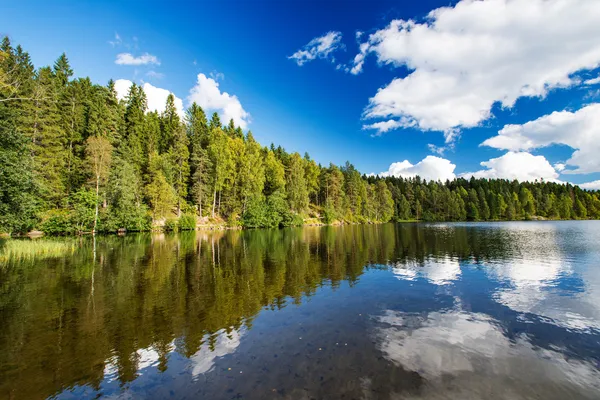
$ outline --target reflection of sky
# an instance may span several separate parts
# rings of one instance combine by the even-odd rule
[[[194,379],[211,371],[219,358],[232,354],[236,351],[247,329],[243,327],[239,330],[231,329],[229,333],[224,329],[215,333],[212,350],[209,343],[209,335],[205,336],[201,347],[195,354],[188,358],[176,353],[174,341],[169,345],[170,349],[168,355],[169,363],[166,372],[159,372],[158,368],[160,355],[153,346],[136,350],[137,370],[137,378],[122,388],[119,381],[118,361],[115,356],[105,361],[104,378],[101,385],[102,398],[145,398],[147,393],[151,392],[153,387],[169,383],[175,375],[180,375],[182,371],[188,371]],[[57,397],[66,399],[93,398],[98,393],[88,386],[77,386],[69,390],[64,391]]]
[[[498,322],[487,315],[454,310],[448,311],[431,312],[425,315],[386,310],[377,320],[377,327],[374,334],[379,348],[388,360],[408,370],[417,372],[429,381],[432,386],[443,385],[447,376],[453,376],[460,381],[460,390],[473,395],[479,390],[491,390],[497,379],[500,388],[505,384],[499,383],[505,378],[509,378],[513,381],[510,385],[521,385],[525,386],[542,382],[551,382],[558,387],[571,392],[583,393],[600,389],[600,371],[587,362],[568,359],[559,351],[534,348],[526,336],[522,335],[511,341],[505,335]],[[477,378],[485,378],[487,388],[476,387],[483,381]]]
[[[580,236],[566,230],[569,225],[553,224],[534,225],[542,231],[517,235],[511,242],[510,260],[497,260],[486,265],[489,277],[503,284],[493,296],[494,300],[518,312],[537,315],[554,324],[569,329],[583,330],[590,329],[600,329],[600,298],[598,294],[598,268],[590,268],[595,262],[588,257],[594,253],[585,243],[594,234]],[[584,290],[573,290],[569,282],[585,282]]]
[[[493,285],[491,296],[494,301],[521,314],[524,321],[533,316],[566,329],[579,330],[600,329],[600,254],[597,242],[598,235],[597,224],[577,221],[576,230],[571,223],[535,223],[485,224],[467,225],[484,238],[487,231],[501,233],[497,238],[503,247],[498,257],[491,260],[477,262],[483,267],[489,283]],[[422,278],[435,285],[448,285],[459,280],[463,272],[457,260],[448,255],[435,257],[431,256],[420,262],[408,260],[391,264],[392,271],[398,279],[412,281]],[[433,225],[436,230],[447,230],[446,226]],[[468,267],[471,262],[461,266]],[[472,255],[481,257],[481,253]]]
[[[399,280],[414,280],[417,278],[423,278],[437,285],[441,285],[448,284],[458,279],[461,273],[459,262],[448,257],[436,259],[430,259],[420,264],[414,261],[401,262],[394,264],[392,270]]]
[[[210,371],[214,366],[216,359],[235,352],[240,343],[240,340],[246,331],[243,329],[239,331],[234,330],[229,334],[223,330],[219,332],[212,351],[206,340],[199,351],[190,358],[191,374],[195,377]]]

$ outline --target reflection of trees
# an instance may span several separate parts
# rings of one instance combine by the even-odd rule
[[[201,349],[214,350],[221,333],[232,335],[244,325],[251,329],[253,319],[263,307],[280,308],[291,302],[298,303],[324,285],[337,286],[343,279],[354,283],[362,273],[363,266],[372,260],[384,261],[393,257],[395,229],[393,225],[366,226],[197,233],[174,235],[137,235],[103,237],[97,238],[95,259],[92,240],[83,239],[78,250],[67,257],[34,261],[0,271],[2,332],[0,347],[0,393],[2,397],[43,398],[75,385],[87,385],[99,389],[108,359],[116,369],[119,381],[123,384],[136,378],[140,362],[140,349],[153,349],[158,355],[158,370],[167,369],[169,353],[174,350],[190,358]]]
[[[136,235],[101,237],[97,239],[95,259],[92,240],[83,239],[76,251],[67,256],[16,264],[0,270],[0,314],[2,325],[0,336],[0,397],[35,398],[46,397],[74,385],[101,386],[107,361],[111,359],[121,385],[136,378],[140,361],[139,349],[151,349],[158,354],[158,370],[167,369],[169,354],[174,350],[187,357],[217,348],[221,333],[233,338],[243,325],[251,329],[253,320],[263,307],[274,309],[285,307],[289,302],[298,303],[324,285],[336,287],[342,282],[356,283],[365,266],[411,262],[419,266],[431,259],[450,259],[501,260],[511,256],[516,238],[503,229],[490,229],[484,234],[465,225],[384,224],[377,225],[219,232],[194,232],[177,235]]]

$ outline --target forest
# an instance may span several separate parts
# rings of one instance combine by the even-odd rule
[[[146,96],[141,86],[133,84],[124,100],[118,100],[113,81],[104,86],[93,83],[90,78],[75,78],[66,54],[62,54],[52,66],[34,68],[28,53],[4,36],[0,51],[0,233],[15,234],[36,230],[51,234],[94,232],[143,231],[154,229],[194,229],[200,224],[251,228],[297,226],[305,224],[368,223],[395,221],[485,221],[534,219],[600,219],[600,192],[587,191],[571,184],[459,178],[447,182],[426,181],[419,178],[383,177],[363,175],[351,164],[322,166],[306,154],[290,153],[280,146],[261,146],[250,131],[245,132],[232,121],[221,121],[218,114],[207,115],[197,104],[192,104],[180,119],[171,94],[167,99],[164,112],[148,112]]]

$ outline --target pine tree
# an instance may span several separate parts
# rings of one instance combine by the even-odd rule
[[[189,160],[188,139],[184,126],[178,126],[174,133],[173,142],[173,158],[175,170],[175,176],[174,189],[177,196],[177,216],[181,215],[182,204],[187,196],[188,192],[188,182],[190,174]]]
[[[65,167],[68,156],[66,149],[66,135],[60,124],[61,117],[58,106],[57,91],[57,83],[50,68],[41,68],[36,79],[39,89],[44,95],[32,103],[33,113],[29,134],[32,145],[32,152],[34,160],[34,166],[42,197],[48,201],[47,207],[59,207],[66,196],[66,186],[67,176]]]
[[[169,215],[177,201],[177,195],[172,187],[166,179],[162,166],[162,161],[160,156],[156,151],[150,156],[149,169],[149,183],[146,187],[146,192],[153,211],[154,218],[161,218]]]
[[[158,148],[159,154],[167,152],[174,146],[175,136],[177,135],[180,128],[180,121],[175,104],[175,96],[170,92],[166,101],[165,109],[160,118],[161,126],[161,134],[158,143]]]
[[[215,213],[220,207],[221,192],[225,187],[226,182],[230,177],[231,171],[233,168],[233,161],[231,155],[231,151],[228,145],[228,138],[224,133],[220,127],[211,129],[211,142],[208,147],[208,153],[213,170],[212,171],[213,190],[212,209],[211,217],[215,218]],[[220,196],[217,198],[217,193]]]
[[[127,96],[125,100],[124,129],[123,139],[119,148],[119,152],[121,156],[134,166],[140,174],[147,159],[143,153],[143,144],[145,140],[144,123],[144,116],[147,106],[147,101],[145,93],[142,87],[134,83],[130,88]]]
[[[267,153],[265,159],[265,183],[264,192],[266,196],[272,195],[274,193],[278,191],[283,192],[285,188],[285,169],[283,165],[276,157],[273,151],[269,150]]]
[[[298,213],[303,213],[307,209],[309,202],[308,197],[308,193],[305,176],[304,166],[303,160],[297,152],[291,155],[287,173],[287,181],[286,185],[288,202],[292,211]]]
[[[263,161],[261,146],[254,140],[254,138],[249,131],[245,144],[246,149],[244,161],[242,166],[240,182],[241,182],[241,193],[243,200],[243,212],[245,212],[249,199],[262,198],[263,190],[265,186],[265,167]]]

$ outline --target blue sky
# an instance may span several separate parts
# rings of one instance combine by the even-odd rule
[[[589,188],[600,188],[600,138],[600,69],[600,2],[593,0],[564,0],[406,1],[236,1],[208,2],[111,2],[9,1],[0,6],[0,31],[29,51],[36,66],[51,64],[64,50],[77,76],[90,76],[93,81],[104,84],[111,78],[146,83],[158,102],[171,90],[186,108],[192,99],[225,116],[235,116],[265,145],[275,142],[290,151],[307,152],[321,164],[352,162],[360,171],[410,176],[417,173],[433,180],[469,173],[485,177],[556,180],[590,184]],[[315,59],[289,58],[301,50]],[[394,126],[385,132],[367,126]]]

